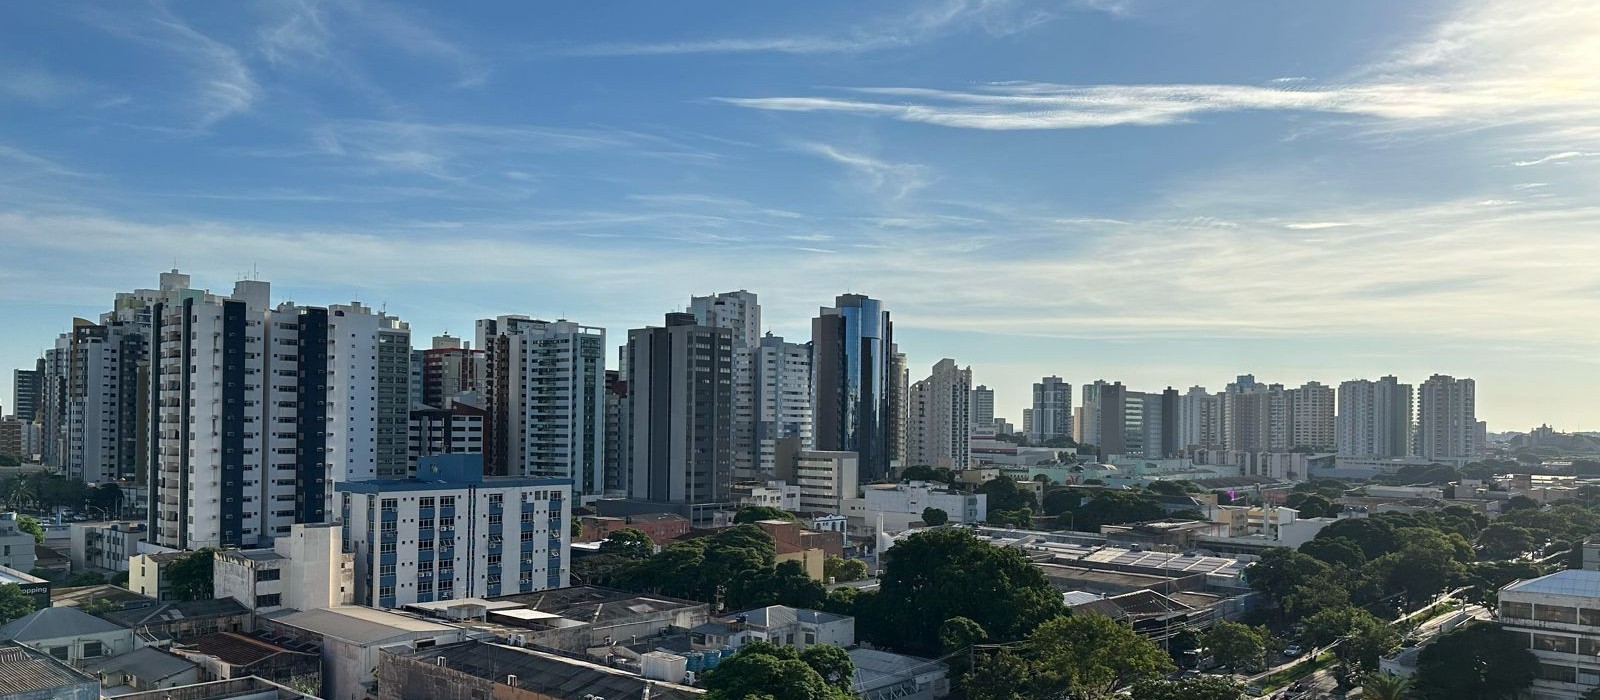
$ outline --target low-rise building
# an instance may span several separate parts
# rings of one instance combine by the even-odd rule
[[[465,641],[468,637],[464,628],[361,606],[338,606],[330,608],[297,612],[260,621],[260,626],[287,643],[298,645],[314,644],[322,650],[321,696],[330,700],[357,700],[375,694],[374,677],[382,650],[419,650]]]
[[[735,501],[740,507],[751,506],[760,506],[792,511],[800,509],[800,487],[780,480],[772,481],[747,481],[735,482],[729,485],[728,498]]]
[[[859,455],[849,451],[798,450],[798,439],[781,442],[777,455],[777,475],[786,481],[797,485],[800,490],[798,510],[844,513],[843,500],[859,497]]]
[[[133,592],[162,601],[172,600],[171,580],[165,575],[168,567],[173,563],[190,556],[193,552],[179,551],[140,553],[129,557],[129,577],[128,588]]]
[[[505,641],[515,641],[572,654],[583,654],[596,647],[608,646],[621,640],[656,638],[674,630],[688,629],[707,620],[709,606],[705,603],[590,586],[576,586],[555,590],[505,596],[491,600],[473,599],[411,604],[407,608],[428,616],[462,624]]]
[[[0,641],[0,696],[12,700],[100,700],[100,682],[96,678],[76,670],[49,654],[11,641]]]
[[[33,535],[20,528],[19,514],[13,512],[0,513],[0,565],[23,572],[29,572],[36,568],[36,541]]]
[[[690,519],[675,513],[645,513],[636,515],[614,516],[585,515],[580,518],[581,533],[579,538],[580,542],[596,542],[604,539],[612,533],[624,529],[634,529],[643,533],[659,546],[664,546],[672,540],[688,533],[691,529]]]
[[[36,607],[46,607],[52,605],[53,586],[49,580],[21,571],[0,565],[0,584],[8,584],[17,585],[24,594],[33,598]]]
[[[987,518],[987,496],[951,490],[940,484],[918,481],[897,484],[874,484],[863,487],[863,501],[865,526],[872,527],[880,515],[886,531],[897,531],[909,528],[915,523],[921,523],[925,509],[932,508],[945,511],[950,523],[963,524],[979,523]]]
[[[79,669],[93,660],[129,653],[137,647],[133,630],[81,611],[74,607],[46,607],[0,626],[0,640],[12,641],[34,648]]]
[[[287,536],[277,538],[270,549],[220,551],[215,554],[213,585],[215,595],[220,598],[231,598],[256,613],[271,613],[286,609],[306,610],[352,603],[354,592],[354,554],[344,552],[340,526],[335,524],[294,524]]]
[[[70,545],[69,554],[74,569],[128,571],[130,557],[138,552],[138,544],[147,540],[148,529],[146,523],[134,521],[75,523],[70,525]]]
[[[812,610],[775,605],[723,616],[690,629],[691,647],[696,650],[719,649],[730,647],[737,649],[752,641],[764,641],[801,650],[817,644],[828,644],[846,648],[856,645],[854,617]]]
[[[154,602],[147,604],[131,603],[119,609],[97,613],[97,616],[119,625],[130,628],[143,635],[161,640],[183,639],[223,631],[235,631],[248,630],[251,626],[251,611],[231,598],[189,601]]]
[[[298,687],[320,687],[321,659],[320,646],[314,643],[299,643],[296,649],[277,644],[275,636],[265,633],[218,632],[185,640],[172,646],[171,652],[196,664],[203,670],[206,678],[222,680],[254,676],[279,683],[292,684]]]
[[[1539,672],[1529,691],[1529,697],[1535,700],[1577,700],[1600,684],[1600,570],[1570,569],[1533,579],[1515,582],[1502,588],[1498,597],[1499,622],[1507,630],[1515,633],[1526,642],[1539,661]]]
[[[116,696],[134,692],[164,689],[197,683],[201,680],[199,666],[183,658],[160,650],[154,647],[144,647],[125,654],[89,664],[88,671],[99,676],[105,696]]]
[[[946,697],[950,693],[949,668],[944,662],[877,650],[856,648],[848,652],[855,669],[851,691],[864,700],[930,700]]]
[[[108,700],[321,700],[316,697],[297,691],[292,688],[255,677],[211,681],[156,690],[144,691],[114,696]]]
[[[355,602],[381,608],[462,597],[484,597],[565,587],[568,583],[572,481],[564,479],[483,476],[483,454],[446,454],[420,458],[416,478],[349,482],[336,485],[342,495],[347,548],[355,554]]]
[[[652,700],[686,700],[703,695],[703,690],[666,680],[651,680],[629,672],[560,655],[502,644],[473,641],[415,651],[385,651],[377,668],[377,700],[465,700],[469,698],[525,699],[530,700],[578,698],[648,698]],[[328,700],[346,700],[342,696]]]

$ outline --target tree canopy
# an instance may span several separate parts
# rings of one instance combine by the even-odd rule
[[[654,542],[644,532],[631,528],[624,528],[611,533],[600,543],[599,550],[600,554],[614,554],[633,559],[641,559],[649,556],[655,552]]]
[[[213,598],[213,577],[215,548],[204,548],[168,564],[165,575],[170,582],[170,592],[176,600],[191,601],[204,600]]]
[[[770,697],[776,700],[846,700],[853,697],[848,690],[829,683],[824,674],[836,675],[844,670],[838,655],[843,654],[842,664],[850,664],[848,654],[817,650],[820,645],[807,649],[810,654],[804,657],[792,648],[779,646],[763,641],[756,641],[745,645],[730,659],[724,660],[714,669],[706,673],[702,684],[706,691],[706,700],[742,700],[747,698]],[[809,660],[821,663],[822,669],[812,666]],[[853,665],[849,665],[848,672],[853,674]]]
[[[946,620],[963,616],[977,623],[991,638],[1001,641],[1019,640],[1042,622],[1065,612],[1060,593],[1051,586],[1044,574],[1016,549],[993,546],[960,529],[938,529],[915,533],[884,553],[887,564],[877,593],[869,597],[858,620],[858,630],[875,643],[935,657],[939,650],[939,630]]]
[[[1420,651],[1413,681],[1414,696],[1427,700],[1497,700],[1511,697],[1530,686],[1539,669],[1538,661],[1528,648],[1526,640],[1491,623],[1477,623],[1455,629]]]
[[[1170,658],[1157,646],[1128,627],[1101,615],[1086,614],[1058,617],[1043,624],[1028,637],[1028,648],[1036,654],[1035,691],[1042,697],[1063,697],[1070,693],[1079,698],[1110,698],[1120,689],[1139,681],[1158,678],[1174,668]]]
[[[865,562],[858,559],[848,558],[837,556],[828,556],[824,562],[824,576],[837,582],[844,582],[857,581],[867,577],[867,566]]]
[[[750,524],[765,520],[777,520],[796,521],[795,515],[780,508],[769,506],[745,506],[738,509],[733,519],[734,524]]]
[[[1215,676],[1204,676],[1195,678],[1172,681],[1166,680],[1153,680],[1143,681],[1134,685],[1132,691],[1132,697],[1138,700],[1242,700],[1245,696],[1241,687],[1230,678]]]
[[[1214,657],[1218,663],[1240,669],[1258,669],[1264,661],[1266,647],[1266,635],[1259,631],[1246,625],[1226,620],[1220,620],[1205,635],[1205,646],[1211,650]]]
[[[935,527],[945,525],[949,519],[948,513],[942,509],[931,507],[926,507],[922,513],[922,520],[926,525]]]
[[[21,587],[15,584],[0,584],[0,624],[32,613],[36,607],[34,598],[22,592]]]

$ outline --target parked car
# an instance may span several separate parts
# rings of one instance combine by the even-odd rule
[[[1285,658],[1295,658],[1304,654],[1305,650],[1300,645],[1296,644],[1297,645],[1291,645],[1285,648],[1282,653]]]

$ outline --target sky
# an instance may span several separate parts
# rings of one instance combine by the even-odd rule
[[[173,265],[215,292],[248,275],[273,282],[275,301],[377,304],[410,322],[417,346],[440,331],[470,337],[473,319],[512,312],[606,326],[612,346],[698,295],[743,288],[759,294],[770,330],[803,341],[817,309],[847,290],[884,299],[916,378],[951,356],[997,393],[997,412],[1017,423],[1039,376],[1121,381],[1138,390],[1226,385],[1238,373],[1292,385],[1394,374],[1414,384],[1437,372],[1478,380],[1478,414],[1493,430],[1600,429],[1600,6],[1592,0],[1345,0],[1319,3],[1231,0],[981,0],[420,4],[369,1],[117,2],[0,4],[0,368],[27,367],[75,315],[94,319],[120,290],[151,287]],[[0,374],[0,405],[11,403],[11,373]]]

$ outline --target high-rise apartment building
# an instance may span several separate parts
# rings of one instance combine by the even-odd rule
[[[69,476],[93,483],[136,477],[147,456],[140,451],[148,447],[146,436],[141,430],[148,376],[141,369],[147,366],[148,337],[140,326],[107,314],[103,324],[74,318],[72,330],[58,337],[47,371],[61,372],[48,381],[58,389],[47,401],[47,412],[54,414],[45,422],[53,449],[48,458]]]
[[[897,345],[890,344],[889,375],[887,398],[888,409],[886,422],[887,426],[886,452],[890,471],[907,465],[909,457],[909,439],[910,420],[909,411],[911,382],[907,354],[898,351]]]
[[[422,363],[419,402],[431,407],[444,409],[450,401],[459,400],[481,405],[488,380],[487,365],[483,350],[466,347],[460,339],[447,335],[433,337],[432,348],[418,352]]]
[[[1336,422],[1335,418],[1336,394],[1333,388],[1312,380],[1295,389],[1288,390],[1290,426],[1289,431],[1288,449],[1332,451],[1336,444]]]
[[[12,414],[25,422],[33,422],[40,403],[44,370],[44,360],[40,358],[33,369],[14,369]]]
[[[1338,454],[1343,457],[1379,458],[1399,458],[1411,455],[1414,392],[1412,385],[1399,383],[1395,376],[1385,376],[1376,381],[1352,380],[1343,382],[1339,385],[1336,436]]]
[[[154,385],[155,468],[151,471],[151,536],[158,545],[180,548],[252,546],[289,533],[291,525],[330,522],[335,512],[334,483],[405,475],[407,468],[410,337],[406,323],[360,304],[311,307],[285,303],[271,308],[269,283],[252,280],[237,282],[232,295],[222,296],[189,289],[187,275],[163,275],[162,290],[145,290],[118,297],[119,310],[146,321],[157,344],[149,367]]]
[[[743,290],[700,297],[691,297],[689,311],[700,325],[725,328],[732,332],[734,357],[732,371],[733,393],[733,459],[735,479],[753,479],[761,469],[762,453],[761,438],[757,435],[762,407],[758,405],[757,364],[760,360],[762,336],[760,308],[756,294]]]
[[[629,415],[627,403],[627,382],[622,380],[620,370],[605,370],[604,418],[604,458],[603,462],[604,480],[603,494],[608,497],[626,497],[630,465],[628,441],[630,434],[628,426]]]
[[[1254,375],[1239,375],[1235,382],[1228,384],[1221,396],[1221,408],[1220,421],[1223,449],[1251,452],[1267,451],[1271,449],[1272,422],[1271,387],[1256,381]],[[1280,405],[1280,425],[1287,426],[1287,418],[1283,417]]]
[[[408,460],[410,469],[408,474],[414,474],[420,458],[440,454],[483,454],[487,411],[467,403],[453,403],[447,408],[436,408],[424,404],[412,410],[410,414]]]
[[[972,428],[993,428],[995,416],[994,409],[994,391],[985,385],[979,385],[973,389],[969,400]]]
[[[422,458],[415,479],[356,481],[340,485],[347,551],[355,553],[355,603],[372,607],[391,608],[414,603],[530,592],[568,586],[569,570],[571,483],[564,479],[514,477],[484,478],[481,455],[445,455]]]
[[[1184,449],[1209,449],[1220,448],[1223,443],[1221,427],[1221,398],[1200,386],[1192,386],[1180,397],[1178,407],[1178,431],[1177,438],[1179,446]]]
[[[622,355],[622,379],[627,382],[628,469],[627,492],[631,499],[680,504],[714,503],[723,498],[732,479],[733,337],[729,328],[700,325],[690,313],[668,313],[663,326],[630,330]]]
[[[792,343],[768,333],[761,339],[752,356],[755,418],[754,437],[757,452],[756,471],[763,476],[772,476],[776,467],[776,446],[780,440],[790,437],[800,437],[802,448],[809,449],[813,442],[811,381],[812,351],[810,343]]]
[[[958,367],[954,360],[945,357],[933,366],[930,376],[911,385],[908,430],[908,464],[957,469],[966,468],[970,463],[971,420],[969,403],[972,390],[971,369]]]
[[[1416,446],[1417,455],[1426,459],[1450,462],[1468,461],[1480,458],[1482,449],[1475,410],[1475,381],[1468,378],[1459,379],[1446,375],[1434,374],[1418,388]]]
[[[1031,413],[1032,421],[1027,430],[1030,440],[1038,444],[1060,438],[1073,438],[1072,419],[1072,394],[1070,385],[1057,376],[1048,376],[1033,385],[1033,395]]]
[[[822,308],[811,324],[815,359],[813,364],[814,406],[814,442],[818,450],[856,452],[860,459],[860,479],[870,481],[889,476],[893,462],[900,461],[906,400],[903,363],[897,363],[890,316],[880,301],[856,294],[838,295],[834,306]]]
[[[572,479],[575,497],[584,503],[597,499],[604,490],[605,329],[563,320],[549,322],[521,316],[503,316],[477,322],[477,341],[486,354],[488,369],[486,407],[489,412],[487,463],[491,474]]]
[[[1079,413],[1078,435],[1080,444],[1092,445],[1097,448],[1099,457],[1128,454],[1126,431],[1129,419],[1126,388],[1119,382],[1109,383],[1101,380],[1082,386],[1082,404]],[[1036,430],[1040,419],[1036,413],[1034,420]],[[1142,417],[1142,407],[1138,415]]]

